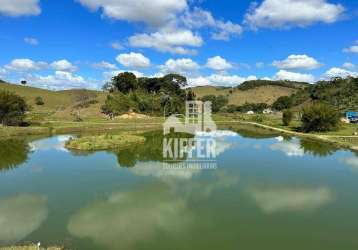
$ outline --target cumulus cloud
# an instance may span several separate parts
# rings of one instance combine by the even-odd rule
[[[325,0],[265,0],[259,5],[253,5],[245,16],[245,23],[255,29],[260,28],[288,28],[296,26],[301,27],[305,27],[318,22],[327,23],[334,23],[340,18],[345,9],[342,5],[330,3]]]
[[[225,86],[229,87],[232,86],[236,86],[246,81],[251,80],[256,80],[257,78],[256,76],[242,77],[243,76],[233,75],[211,74],[213,75],[207,76],[201,76],[193,78],[189,78],[188,80],[188,84],[190,87],[201,86],[206,86],[210,85],[215,86]]]
[[[332,67],[334,68],[330,68],[328,71],[327,70],[323,76],[324,78],[328,79],[336,77],[340,77],[345,78],[349,76],[356,77],[358,76],[358,72],[355,72],[340,68],[336,67]]]
[[[358,54],[358,39],[355,43],[356,44],[351,46],[351,47],[347,48],[346,47],[343,51],[347,53],[353,53]]]
[[[184,58],[180,59],[175,59],[177,60],[171,59],[167,60],[164,65],[160,66],[161,71],[165,74],[172,73],[176,73],[186,75],[190,75],[196,72],[201,67],[196,62],[191,59],[187,58]]]
[[[147,33],[137,34],[133,36],[129,37],[129,45],[133,47],[146,48],[153,48],[161,52],[169,52],[175,54],[194,54],[197,52],[194,50],[186,47],[200,47],[203,42],[202,38],[198,35],[192,33],[192,31],[183,29],[172,31],[160,31],[148,34]]]
[[[305,188],[285,187],[269,188],[253,188],[249,191],[249,195],[253,198],[257,205],[263,212],[268,214],[282,212],[298,212],[313,211],[318,209],[332,202],[335,198],[334,193],[329,189],[325,187],[313,188]]]
[[[57,90],[67,89],[80,88],[86,88],[95,89],[98,87],[95,81],[86,80],[84,77],[75,74],[71,72],[65,71],[55,71],[54,75],[41,76],[43,75],[30,75],[26,76],[27,81],[32,85],[43,88]]]
[[[38,40],[36,38],[30,37],[25,37],[24,40],[25,43],[35,46],[39,44]]]
[[[47,217],[48,213],[47,202],[47,198],[41,196],[31,195],[22,194],[8,198],[0,199],[0,242],[9,244],[18,242],[34,231],[39,228],[42,223]]]
[[[238,24],[233,23],[230,21],[225,21],[217,20],[212,16],[211,12],[196,7],[191,11],[187,10],[181,19],[184,25],[190,28],[201,28],[206,27],[213,28],[212,38],[216,40],[230,40],[230,36],[238,36],[243,32],[243,28]]]
[[[114,64],[112,64],[106,61],[100,61],[102,62],[94,63],[93,62],[92,67],[96,69],[100,69],[115,70],[117,69],[117,66]]]
[[[0,15],[10,16],[12,17],[25,16],[38,15],[42,12],[41,11],[39,4],[40,0],[1,0],[0,9]]]
[[[46,62],[41,62],[43,61],[36,62],[30,59],[25,59],[15,59],[10,62],[10,64],[5,65],[5,68],[8,70],[20,72],[33,71],[35,71],[43,69],[49,66],[48,65]]]
[[[113,71],[107,71],[103,73],[103,78],[104,76],[105,80],[109,80],[113,77],[118,75],[118,74],[126,72],[130,72],[134,74],[135,75],[139,78],[140,77],[144,77],[144,74],[141,72],[134,70],[125,70],[127,71],[121,70],[115,70]]]
[[[279,80],[287,80],[300,82],[304,82],[313,83],[315,79],[313,75],[309,74],[305,74],[301,73],[292,72],[284,70],[280,70],[279,73],[278,71],[274,77],[274,79]]]
[[[285,60],[279,61],[274,61],[272,65],[280,69],[291,70],[311,70],[316,69],[322,66],[322,64],[320,63],[315,59],[309,56],[305,55],[292,55],[288,56]]]
[[[121,20],[136,22],[143,22],[153,26],[158,26],[165,25],[169,21],[175,19],[177,13],[181,12],[187,8],[187,0],[154,0],[150,1],[146,0],[139,0],[135,1],[129,0],[78,0],[81,4],[89,8],[94,11],[101,10],[104,16],[114,19]]]
[[[151,65],[150,61],[151,60],[143,55],[144,54],[138,53],[134,53],[132,52],[128,54],[121,54],[116,57],[117,62],[128,68],[145,68],[150,66]]]
[[[77,67],[75,66],[70,62],[64,59],[61,60],[52,62],[50,66],[55,70],[60,71],[73,72],[77,71]]]
[[[219,56],[215,56],[215,57],[208,58],[206,66],[211,69],[218,71],[224,71],[229,69],[232,68],[231,62],[230,64],[226,59],[225,59]]]

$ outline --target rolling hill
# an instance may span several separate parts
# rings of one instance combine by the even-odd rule
[[[304,83],[285,81],[275,81],[258,80],[254,81],[249,81],[245,82],[238,86],[233,88],[221,87],[206,86],[191,88],[199,99],[200,98],[206,95],[216,95],[214,96],[222,95],[228,97],[229,103],[235,105],[239,106],[248,103],[265,103],[270,105],[277,100],[280,96],[290,96],[300,90],[304,89],[309,84]]]
[[[79,89],[58,91],[54,91],[38,88],[7,83],[3,81],[0,81],[0,90],[4,90],[13,92],[23,97],[32,108],[31,113],[35,114],[35,115],[51,117],[53,119],[73,119],[72,114],[78,110],[81,104],[81,117],[88,118],[94,118],[102,115],[100,112],[100,107],[104,102],[106,97],[106,93],[98,91]],[[41,97],[45,104],[43,105],[35,105],[35,97]]]

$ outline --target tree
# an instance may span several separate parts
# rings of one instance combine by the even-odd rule
[[[340,115],[338,111],[333,107],[327,104],[323,103],[316,103],[311,106],[304,108],[302,112],[302,119],[301,117],[302,125],[302,130],[305,132],[312,132],[310,131],[322,132],[336,130],[338,127],[340,119]]]
[[[21,83],[22,85],[26,85],[27,83],[27,81],[26,80],[22,80]]]
[[[25,116],[25,113],[29,108],[24,99],[21,97],[15,94],[5,91],[1,91],[0,94],[0,120],[3,125],[19,125],[22,123]]]
[[[36,97],[35,100],[35,104],[38,105],[44,105],[44,102],[42,98],[40,97]]]
[[[111,95],[108,95],[104,105],[102,107],[102,112],[107,115],[109,115],[111,119],[112,119],[120,114],[125,113],[129,111],[131,107],[131,104],[128,96],[124,95],[124,94],[119,92]]]
[[[220,111],[221,109],[222,108],[227,105],[228,101],[227,97],[221,95],[217,96],[213,95],[208,95],[204,96],[200,99],[204,102],[209,101],[212,103],[212,112],[214,112],[215,113]]]
[[[279,111],[286,109],[290,109],[292,106],[292,101],[290,97],[286,96],[281,96],[273,103],[272,108]]]
[[[113,77],[111,83],[110,83],[112,91],[119,91],[125,94],[126,94],[133,90],[137,87],[137,79],[135,75],[133,73],[129,72],[125,72],[118,74],[119,75]],[[110,86],[106,86],[107,88]]]
[[[288,126],[291,122],[293,118],[293,112],[290,110],[286,110],[283,112],[282,119],[284,126]]]

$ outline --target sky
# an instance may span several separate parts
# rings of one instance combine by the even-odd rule
[[[247,80],[260,79],[304,81],[312,83],[338,76],[358,76],[358,0],[239,0],[57,0],[0,0],[0,78],[16,84],[25,80],[32,86],[57,90],[61,89],[82,88],[100,89],[104,83],[120,72],[129,71],[140,77],[158,77],[170,73],[178,73],[187,77],[189,86],[213,85],[218,86],[235,86]]]

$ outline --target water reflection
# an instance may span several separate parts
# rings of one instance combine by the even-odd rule
[[[269,145],[270,149],[275,151],[279,151],[283,152],[286,156],[293,157],[291,156],[297,157],[301,157],[305,155],[310,154],[317,157],[326,157],[331,155],[335,153],[338,149],[338,148],[328,143],[303,138],[297,139],[299,138],[285,138],[280,136],[275,138],[279,142]]]
[[[0,140],[0,171],[5,170],[9,170],[17,167],[23,163],[28,159],[28,155],[30,152],[30,148],[28,144],[25,140],[17,139],[7,139],[3,140]]]
[[[259,208],[265,213],[289,212],[312,211],[318,209],[323,206],[328,204],[334,200],[335,196],[333,192],[328,188],[324,187],[315,188],[295,187],[278,187],[274,188],[268,187],[263,188],[254,188],[250,189],[249,193],[256,203]]]
[[[24,238],[31,233],[37,229],[47,217],[48,213],[47,204],[47,200],[44,196],[23,194],[7,198],[0,199],[0,244],[6,244],[15,243],[20,240]]]
[[[112,249],[127,249],[132,247],[137,244],[145,243],[158,236],[158,232],[164,232],[174,236],[183,231],[191,224],[191,213],[185,200],[172,194],[167,185],[149,185],[138,190],[118,192],[113,193],[106,200],[98,201],[86,207],[70,218],[68,229],[71,234],[77,237],[84,238],[90,238],[97,244]]]
[[[328,143],[318,141],[314,141],[306,139],[301,139],[300,141],[300,145],[306,154],[308,153],[315,156],[324,157],[329,156],[335,153],[338,149],[338,148]]]

